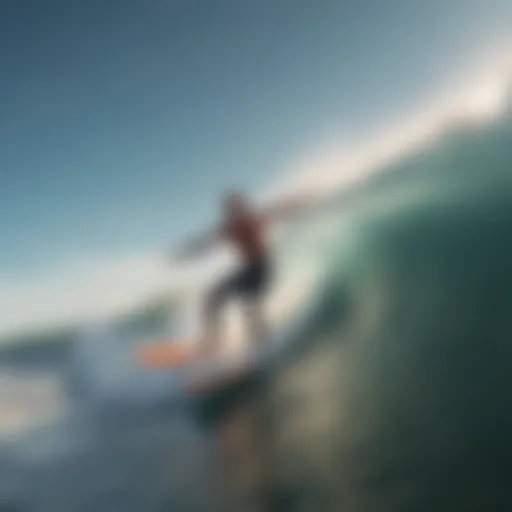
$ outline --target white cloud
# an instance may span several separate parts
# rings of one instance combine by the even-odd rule
[[[135,305],[146,297],[170,287],[183,287],[193,283],[201,285],[228,260],[226,254],[217,254],[206,262],[186,267],[172,267],[158,255],[150,254],[118,260],[94,262],[90,261],[80,262],[38,278],[14,280],[0,274],[0,333],[6,333],[13,330],[113,314]],[[509,82],[510,52],[503,52],[476,72],[460,77],[461,86],[456,86],[414,116],[408,116],[388,129],[355,142],[326,144],[291,163],[281,182],[273,184],[262,197],[272,200],[284,193],[308,191],[322,194],[336,186],[350,186],[368,177],[385,164],[428,143],[441,134],[450,121],[457,119],[467,122],[488,122],[500,115],[506,107]]]

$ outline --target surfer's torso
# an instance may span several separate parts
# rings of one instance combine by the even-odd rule
[[[254,265],[258,266],[267,264],[268,254],[264,226],[262,221],[257,215],[245,214],[227,220],[225,227],[225,233],[227,238],[237,249],[240,253],[243,259],[245,264],[253,266]]]

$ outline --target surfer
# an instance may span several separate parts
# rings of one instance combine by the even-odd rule
[[[224,197],[222,218],[220,226],[205,234],[190,241],[176,255],[181,260],[187,260],[212,248],[218,243],[227,242],[234,246],[241,258],[241,268],[234,272],[211,289],[205,299],[203,309],[203,336],[198,348],[200,352],[213,353],[219,348],[219,319],[221,310],[228,300],[233,298],[241,300],[245,307],[245,322],[250,341],[266,339],[266,323],[263,312],[263,301],[273,277],[272,255],[268,239],[268,227],[270,223],[287,218],[299,212],[309,201],[303,197],[282,201],[278,204],[263,211],[257,211],[242,192],[230,192]]]

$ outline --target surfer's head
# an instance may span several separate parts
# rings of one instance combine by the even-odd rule
[[[230,217],[237,216],[246,215],[250,210],[250,204],[248,199],[242,192],[238,191],[229,191],[224,198],[224,210],[226,215]]]

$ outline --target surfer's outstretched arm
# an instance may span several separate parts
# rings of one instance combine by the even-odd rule
[[[176,251],[172,252],[172,259],[182,260],[196,257],[211,249],[223,239],[223,231],[220,229],[215,229],[191,240]]]

